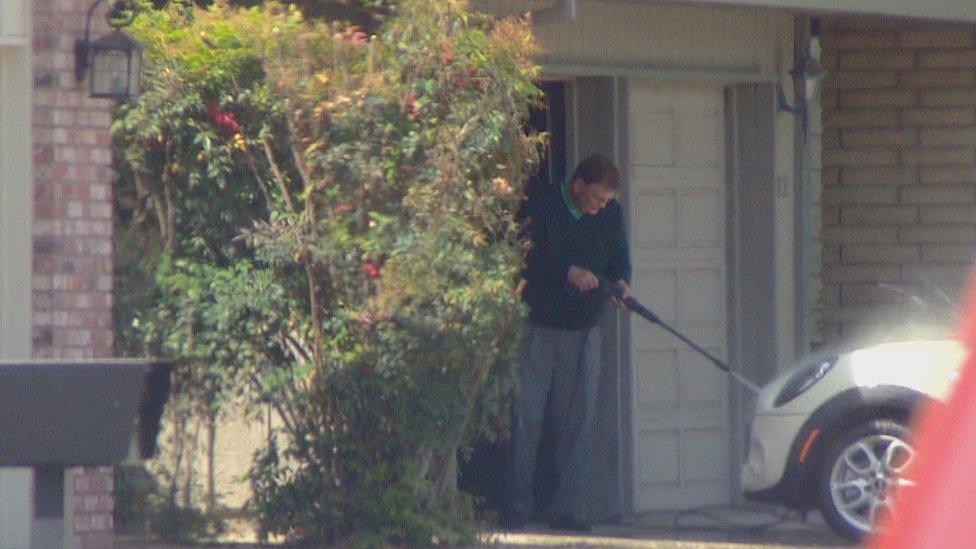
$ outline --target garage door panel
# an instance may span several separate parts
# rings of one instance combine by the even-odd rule
[[[681,264],[670,268],[680,271],[700,269],[714,267],[714,262],[723,260],[725,256],[712,249],[701,248],[688,246],[680,250],[665,248],[639,250],[632,247],[631,254],[632,260],[635,264],[635,273],[642,270],[638,265],[641,260],[663,265],[672,260],[680,261]]]
[[[634,292],[641,297],[643,304],[648,307],[666,321],[675,321],[678,317],[677,299],[678,293],[678,272],[674,269],[641,269],[636,272],[633,286]]]
[[[635,247],[639,249],[689,247],[714,248],[721,246],[724,233],[723,219],[724,203],[723,196],[716,190],[691,187],[685,188],[675,188],[649,187],[637,192],[633,198],[635,211],[641,212],[640,217],[633,220],[632,239]]]
[[[674,164],[676,143],[674,138],[675,130],[673,113],[666,111],[662,112],[647,112],[643,114],[642,119],[643,123],[634,129],[632,138],[637,148],[640,152],[639,156],[633,159],[636,164],[653,166],[658,165],[669,165]]]
[[[676,146],[675,163],[680,166],[709,167],[717,167],[724,156],[720,146],[722,139],[720,113],[716,111],[687,114],[675,117],[674,121]]]
[[[720,358],[727,354],[727,289],[723,92],[718,86],[669,86],[633,80],[628,95],[631,132],[628,201],[635,294],[666,322]],[[631,432],[633,447],[634,510],[671,509],[729,501],[729,424],[728,381],[714,366],[662,329],[630,317],[633,424]]]
[[[678,193],[673,189],[646,189],[636,194],[634,199],[636,208],[643,213],[640,218],[634,220],[632,229],[634,245],[642,248],[653,247],[670,247],[676,244],[678,237],[677,231]]]
[[[633,288],[635,292],[646,306],[670,324],[692,325],[702,327],[710,325],[725,326],[718,318],[724,311],[723,303],[719,301],[724,299],[724,273],[721,269],[690,266],[683,269],[642,269],[635,272]]]
[[[728,442],[723,429],[713,428],[715,429],[688,429],[683,433],[682,448],[683,477],[692,483],[699,482],[713,482],[721,485],[728,479],[725,456],[728,452]]]
[[[696,167],[671,165],[672,166],[645,166],[632,164],[631,170],[630,183],[642,189],[647,188],[688,188],[692,189],[705,188],[710,189],[714,188],[713,182],[717,179],[725,177],[721,167],[700,166]]]
[[[685,246],[713,248],[721,247],[725,231],[724,224],[724,196],[715,190],[704,189],[692,191],[683,192],[676,198],[678,214],[676,234],[681,244]]]
[[[678,350],[674,344],[676,338],[659,327],[645,323],[645,327],[635,327],[632,332],[631,347],[632,353],[647,352],[663,349],[671,349]],[[695,323],[667,323],[683,334],[696,333],[696,341],[708,348],[716,348],[721,350],[719,356],[724,352],[724,348],[721,344],[724,334],[724,328],[702,326]],[[633,359],[634,364],[638,363],[637,359]],[[715,370],[714,366],[708,367]]]
[[[720,317],[724,311],[724,304],[718,301],[724,297],[724,272],[716,267],[711,269],[682,269],[679,286],[679,302],[678,315],[681,320],[688,321],[711,323],[720,323]]]
[[[637,351],[638,365],[636,386],[639,394],[638,403],[640,409],[645,413],[665,413],[679,409],[679,370],[680,366],[678,353],[674,351]]]
[[[699,410],[709,414],[721,413],[728,404],[727,391],[727,381],[724,374],[718,370],[708,360],[691,350],[678,352],[678,359],[680,366],[680,391],[679,395],[682,410],[689,412]],[[705,349],[714,355],[721,354],[722,349],[715,347]]]
[[[679,441],[680,435],[678,430],[646,430],[639,433],[639,483],[644,486],[665,487],[679,487],[681,478],[680,469],[681,458]]]

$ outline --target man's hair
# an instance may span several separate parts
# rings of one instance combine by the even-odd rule
[[[598,152],[587,157],[579,163],[574,172],[572,180],[580,179],[586,184],[593,184],[597,183],[605,185],[608,189],[615,191],[619,190],[620,186],[620,178],[618,170],[610,159],[606,156]]]

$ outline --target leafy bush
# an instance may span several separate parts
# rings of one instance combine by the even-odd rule
[[[470,12],[462,0],[405,0],[374,37],[356,29],[305,20],[299,12],[273,3],[241,11],[220,4],[205,11],[175,8],[141,17],[134,28],[150,53],[147,90],[136,105],[120,110],[115,127],[120,174],[130,183],[124,228],[128,242],[158,242],[161,250],[150,261],[128,262],[129,284],[147,289],[125,309],[127,344],[134,350],[179,357],[175,404],[169,417],[178,433],[214,420],[229,396],[274,407],[283,425],[256,458],[250,477],[262,532],[300,540],[422,544],[466,539],[470,505],[455,487],[455,455],[475,438],[499,429],[512,386],[520,304],[515,288],[521,259],[514,214],[524,181],[537,160],[540,138],[526,134],[522,125],[537,94],[528,26],[513,19],[494,21]],[[183,470],[184,495],[193,483],[185,444],[174,438],[173,479]],[[179,481],[172,480],[169,499],[176,501]]]
[[[116,531],[124,535],[139,536],[146,535],[169,542],[185,543],[201,539],[209,539],[224,531],[224,525],[221,521],[194,508],[182,507],[162,494],[156,478],[142,467],[120,466],[115,468],[114,487],[115,507],[113,511],[113,520]]]

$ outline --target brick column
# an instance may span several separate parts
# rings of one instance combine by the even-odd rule
[[[113,331],[112,296],[113,282],[111,141],[109,133],[111,102],[89,99],[86,82],[77,82],[74,73],[73,41],[83,35],[86,13],[93,0],[32,0],[33,114],[34,219],[33,228],[33,355],[38,358],[108,357],[113,355]],[[70,507],[74,515],[64,518],[73,528],[72,547],[107,547],[112,545],[112,468],[86,468],[75,471]],[[97,14],[92,23],[95,37],[105,30],[103,14]]]
[[[953,299],[958,295],[973,260],[976,241],[976,34],[972,25],[934,24],[876,18],[836,18],[824,20],[823,57],[828,72],[823,97],[823,219],[825,324],[827,340],[855,335],[870,326],[884,325],[879,312],[900,302],[895,293],[879,288],[879,282],[919,286],[919,275],[942,287]]]

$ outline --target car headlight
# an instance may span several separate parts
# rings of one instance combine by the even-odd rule
[[[777,407],[784,405],[802,394],[808,390],[828,373],[838,360],[838,357],[828,358],[802,367],[790,377],[778,394],[774,402],[774,406]]]

